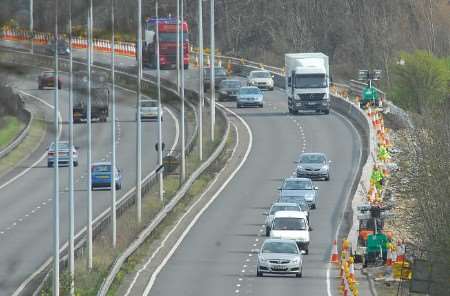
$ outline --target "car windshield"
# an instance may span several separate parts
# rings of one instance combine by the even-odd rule
[[[298,254],[298,250],[294,242],[265,242],[262,248],[262,253],[272,253],[291,254]]]
[[[327,87],[327,81],[324,75],[322,74],[316,74],[312,75],[296,75],[295,82],[295,87],[298,88],[322,88]]]
[[[97,173],[110,173],[111,171],[111,165],[96,165],[92,167],[92,172]]]
[[[252,78],[270,78],[271,76],[272,75],[268,72],[264,71],[260,71],[258,72],[252,72],[250,76]]]
[[[177,36],[176,32],[172,33],[166,33],[160,32],[159,35],[160,42],[176,42],[177,40]],[[188,35],[186,32],[183,34],[184,40],[186,43],[188,40]],[[180,41],[181,39],[181,35],[182,35],[180,31]]]
[[[56,76],[55,75],[55,73],[53,72],[43,72],[42,75],[44,78],[48,78]]]
[[[158,107],[158,102],[156,101],[141,101],[141,107]]]
[[[296,206],[291,206],[279,205],[275,205],[274,207],[273,205],[270,211],[270,215],[274,215],[276,212],[281,211],[297,211],[300,209]]]
[[[302,218],[294,218],[285,217],[281,218],[275,218],[273,222],[272,229],[275,230],[306,230],[306,223],[304,219]]]
[[[226,76],[226,73],[224,69],[222,68],[215,68],[215,72],[214,70],[216,76]],[[205,78],[206,78],[210,79],[209,78],[211,74],[211,69],[209,68],[205,68],[204,71]]]
[[[289,180],[285,181],[282,187],[283,190],[312,190],[312,184],[310,181],[302,180]]]
[[[58,150],[69,150],[69,144],[66,142],[59,142],[58,145]],[[49,148],[49,150],[54,151],[55,151],[55,143],[52,143]]]
[[[220,86],[223,88],[240,88],[241,84],[240,81],[236,80],[225,80],[221,82]]]
[[[279,202],[294,203],[295,203],[300,207],[302,211],[307,211],[309,208],[303,196],[284,196],[279,199]]]
[[[256,94],[261,94],[261,90],[257,89],[259,88],[255,88],[251,87],[253,88],[241,88],[240,90],[240,94],[243,95],[249,95],[253,94],[258,95]]]
[[[318,154],[307,154],[309,155],[305,155],[301,156],[300,161],[300,163],[317,164],[322,164],[326,162],[326,159],[324,155]]]

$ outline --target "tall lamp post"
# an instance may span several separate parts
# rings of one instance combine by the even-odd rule
[[[203,15],[202,2],[203,0],[198,0],[198,13],[199,47],[199,104],[199,158],[201,162],[203,159],[203,116],[202,111],[203,113],[204,93],[204,75],[203,71],[204,65],[203,32]]]
[[[211,72],[210,70],[211,75],[210,79],[211,83],[211,99],[210,103],[211,111],[210,109],[211,117],[210,127],[211,131],[211,141],[214,141],[215,136],[214,131],[215,133],[215,25],[214,21],[215,17],[215,0],[210,0],[210,46],[211,68]]]
[[[160,51],[159,28],[159,13],[158,0],[156,0],[155,5],[155,10],[157,22],[156,27],[156,48],[157,70],[157,88],[158,110],[158,166],[162,166],[163,159],[162,154],[162,121],[161,123],[162,118],[161,89],[161,85],[160,62]],[[163,176],[163,172],[164,171],[160,170],[159,175],[159,192],[160,200],[163,201],[164,191]],[[177,22],[178,24],[178,19]]]
[[[137,22],[138,26],[137,35],[137,47],[136,49],[138,66],[137,87],[136,118],[137,123],[137,127],[136,132],[137,132],[136,155],[136,197],[137,219],[138,223],[141,223],[142,215],[141,209],[142,205],[141,203],[142,195],[141,185],[142,175],[142,141],[141,122],[140,109],[141,89],[142,67],[142,6],[142,0],[138,0],[138,15]]]
[[[182,25],[181,34],[182,45],[180,54],[180,46],[178,43],[178,55],[183,56],[183,64],[181,67],[181,90],[180,88],[181,96],[181,172],[180,176],[182,183],[185,179],[186,173],[185,146],[185,95],[184,84],[185,80],[184,75],[184,0],[181,0],[181,27]],[[177,27],[180,28],[179,24]]]
[[[112,91],[112,117],[111,121],[112,129],[112,170],[114,176],[117,167],[116,160],[116,106],[115,102],[116,98],[115,93],[115,14],[115,0],[111,0],[111,21],[112,25],[111,28],[112,32],[111,45],[111,69]],[[116,193],[115,178],[112,178],[111,181],[112,200],[111,200],[112,234],[112,247],[115,248],[116,246],[117,235],[116,202]]]

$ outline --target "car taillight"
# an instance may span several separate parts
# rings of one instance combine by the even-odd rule
[[[50,156],[54,156],[56,154],[53,152],[48,152],[49,157]]]

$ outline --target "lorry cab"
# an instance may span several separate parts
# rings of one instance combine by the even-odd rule
[[[270,233],[271,238],[287,239],[294,240],[297,244],[300,250],[304,250],[308,255],[309,249],[310,236],[309,233],[310,229],[307,216],[305,212],[295,211],[279,211],[275,213],[272,223]]]
[[[286,84],[286,90],[288,97],[288,108],[290,113],[296,113],[299,111],[309,111],[322,112],[328,115],[330,107],[329,80],[329,72],[328,57],[321,53],[300,53],[296,54],[285,54]]]

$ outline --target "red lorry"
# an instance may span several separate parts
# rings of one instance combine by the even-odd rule
[[[177,30],[177,22],[176,18],[147,18],[145,22],[144,28],[143,53],[142,51],[143,59],[143,64],[148,66],[151,68],[156,68],[156,26],[158,25],[159,30],[160,52],[160,67],[163,69],[167,69],[176,68]],[[189,65],[189,28],[187,22],[183,21],[180,25],[180,43],[182,34],[183,36],[183,59],[179,62],[183,63],[185,69],[188,69]]]

